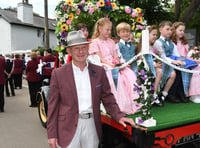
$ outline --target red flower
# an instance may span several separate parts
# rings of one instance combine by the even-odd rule
[[[141,13],[138,14],[142,17],[144,15]]]
[[[105,5],[109,7],[111,4],[110,0],[109,2],[108,0],[106,3],[105,1]]]

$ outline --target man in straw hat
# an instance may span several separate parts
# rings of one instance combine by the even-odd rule
[[[67,51],[72,57],[72,62],[60,68],[54,70],[52,74],[51,82],[50,87],[50,93],[48,103],[48,120],[47,124],[48,142],[52,148],[58,147],[67,148],[97,148],[101,134],[100,107],[100,102],[102,101],[108,113],[118,122],[124,126],[126,126],[126,122],[133,126],[135,125],[132,119],[126,118],[124,113],[120,112],[119,108],[112,93],[111,94],[109,83],[106,76],[105,70],[101,67],[94,65],[90,63],[86,60],[88,55],[88,44],[89,44],[81,31],[73,31],[68,34],[67,41]]]

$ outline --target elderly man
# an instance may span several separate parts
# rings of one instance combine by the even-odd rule
[[[129,123],[133,126],[135,125],[132,119],[126,118],[124,113],[120,112],[119,108],[112,93],[111,93],[109,84],[106,75],[105,70],[101,67],[94,65],[90,63],[86,60],[88,55],[88,43],[86,39],[81,31],[73,31],[68,34],[67,41],[68,45],[67,47],[67,51],[72,57],[72,62],[60,68],[54,70],[52,74],[51,82],[50,87],[50,97],[48,103],[48,120],[47,124],[48,142],[52,148],[59,147],[66,148],[97,148],[101,134],[100,107],[100,102],[102,101],[108,113],[118,122],[124,126],[126,126],[125,122]]]

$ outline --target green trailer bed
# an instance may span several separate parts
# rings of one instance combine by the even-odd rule
[[[152,108],[151,112],[153,117],[156,121],[157,122],[156,126],[152,127],[148,127],[148,131],[155,131],[172,128],[175,127],[184,125],[189,124],[200,121],[200,104],[196,104],[191,102],[187,103],[180,103],[176,104],[167,102],[165,102],[164,107],[152,107]],[[136,117],[139,115],[137,114],[133,115],[128,115],[129,118],[133,118],[135,121],[135,117]]]

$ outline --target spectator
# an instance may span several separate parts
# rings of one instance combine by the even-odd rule
[[[13,97],[14,96],[15,96],[14,88],[13,79],[13,75],[12,75],[14,68],[14,63],[12,59],[10,59],[10,55],[8,54],[6,54],[6,71],[5,69],[6,73],[5,71],[6,85],[5,83],[6,91],[6,96],[10,96],[9,87],[8,89],[8,84],[9,82],[11,92]]]
[[[52,69],[54,68],[55,61],[55,57],[52,55],[50,54],[52,54],[52,50],[50,48],[45,51],[47,51],[47,55],[43,57],[43,62],[47,63],[46,64],[43,69],[43,73],[42,75],[43,79],[42,77],[43,81],[45,79],[49,79],[50,81]]]
[[[22,79],[23,65],[23,61],[24,60],[20,59],[20,55],[18,54],[16,54],[15,57],[14,62],[14,66],[15,64],[13,74],[14,82],[15,90],[18,86],[21,90],[22,86]]]
[[[0,112],[4,112],[4,85],[6,81],[5,79],[4,72],[6,67],[5,60],[3,57],[0,57],[0,66],[1,64],[0,69]]]
[[[39,61],[37,59],[37,54],[34,52],[32,52],[30,56],[31,56],[31,60],[27,63],[26,69],[27,73],[27,78],[26,78],[28,82],[29,91],[30,97],[30,103],[31,101],[30,107],[37,107],[36,96],[36,95],[39,90],[41,86],[41,78],[37,72],[36,71],[38,67]]]

